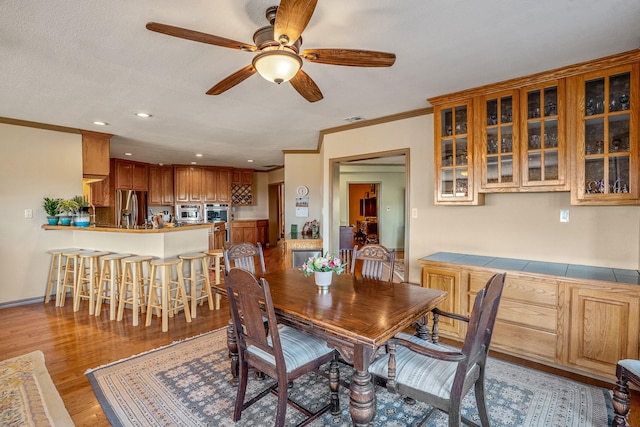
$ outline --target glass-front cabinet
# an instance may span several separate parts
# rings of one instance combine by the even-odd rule
[[[519,166],[518,103],[519,95],[517,89],[505,92],[485,96],[480,99],[480,117],[482,121],[482,131],[480,144],[481,150],[481,190],[489,190],[499,188],[508,188],[519,187]]]
[[[580,93],[576,97],[578,116],[575,132],[575,147],[576,175],[572,190],[572,204],[638,204],[639,191],[638,186],[638,123],[639,69],[638,64],[634,64],[586,74],[580,77],[576,85]]]
[[[564,79],[526,87],[521,90],[522,107],[521,112],[521,165],[521,188],[533,191],[565,191],[569,189],[566,181],[565,117],[564,102],[565,98]]]
[[[474,184],[474,164],[472,108],[472,103],[469,101],[437,106],[434,111],[436,134],[435,148],[436,192],[435,196],[437,204],[482,204],[482,200],[478,198],[477,190]]]

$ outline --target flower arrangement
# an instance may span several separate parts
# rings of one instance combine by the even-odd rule
[[[334,272],[339,276],[344,270],[345,264],[342,263],[340,258],[330,254],[326,254],[319,257],[311,257],[299,268],[305,276],[309,276],[315,272]]]

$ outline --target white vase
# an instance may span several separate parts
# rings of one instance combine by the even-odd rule
[[[331,271],[327,272],[314,272],[315,281],[316,285],[322,287],[326,287],[330,286],[332,279],[333,273],[334,272]]]

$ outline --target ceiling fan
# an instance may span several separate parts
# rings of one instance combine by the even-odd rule
[[[281,0],[280,5],[269,7],[266,11],[266,17],[270,25],[258,29],[253,35],[254,45],[196,31],[154,22],[147,23],[146,28],[152,31],[186,39],[218,46],[256,53],[251,64],[228,76],[206,92],[209,95],[219,95],[240,83],[257,72],[266,79],[278,84],[289,81],[297,92],[311,103],[323,99],[321,91],[312,79],[301,68],[304,61],[334,65],[368,67],[389,67],[395,63],[395,54],[375,51],[348,49],[307,49],[300,51],[302,43],[301,35],[309,22],[317,4],[317,0]]]

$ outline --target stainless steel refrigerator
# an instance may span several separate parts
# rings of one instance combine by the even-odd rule
[[[142,191],[122,190],[116,190],[115,199],[115,219],[116,227],[129,228],[135,228],[141,226],[146,222],[147,204],[147,193]]]

